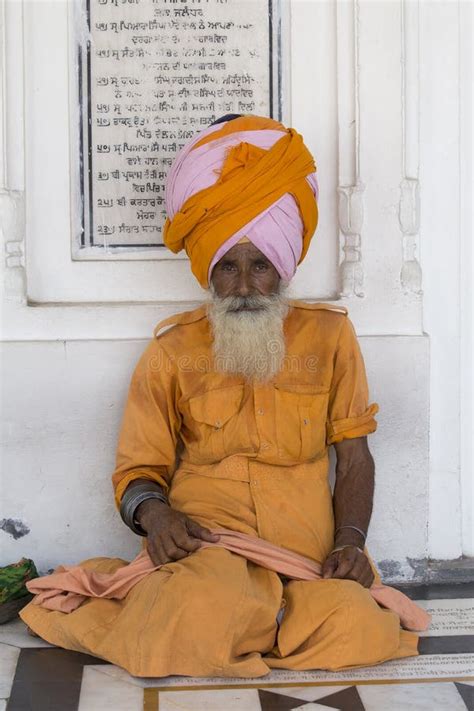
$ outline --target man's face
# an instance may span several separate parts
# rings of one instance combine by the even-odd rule
[[[285,294],[286,287],[275,268],[263,253],[250,242],[235,244],[216,264],[211,274],[210,291],[212,298],[208,308],[208,316],[212,327],[215,368],[221,372],[266,381],[280,370],[285,352],[283,322],[288,312],[288,306]]]
[[[280,277],[278,271],[263,253],[250,242],[235,244],[215,265],[211,274],[211,282],[218,297],[238,296],[243,297],[255,295],[266,296],[277,293]],[[241,306],[247,310],[251,310],[249,306]]]

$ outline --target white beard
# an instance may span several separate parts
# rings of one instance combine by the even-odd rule
[[[289,309],[286,297],[287,288],[280,283],[278,292],[269,296],[255,295],[246,297],[234,296],[220,298],[216,294],[212,284],[210,290],[212,298],[207,307],[207,313],[213,334],[214,370],[225,373],[244,376],[250,380],[266,381],[272,378],[281,368],[286,349],[283,328],[283,323]],[[242,306],[259,308],[254,311],[243,308],[239,311],[234,310]]]

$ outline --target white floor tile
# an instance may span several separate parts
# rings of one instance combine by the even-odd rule
[[[97,665],[90,665],[87,667],[97,672],[121,681],[137,686],[145,687],[150,686],[142,680],[129,674],[124,669],[112,664],[101,664]]]
[[[415,602],[425,609],[432,615],[432,619],[429,630],[420,634],[423,636],[441,636],[464,635],[474,635],[474,599],[440,599],[438,600],[420,600]]]
[[[411,711],[466,711],[466,706],[453,683],[432,683],[430,684],[397,684],[377,686],[359,686],[358,691],[366,711],[400,711],[407,708]]]
[[[18,619],[0,626],[0,643],[7,644],[22,648],[50,647],[52,646],[40,638],[31,636],[27,631],[26,624],[20,619]]]
[[[159,697],[159,711],[195,711],[261,711],[257,690],[243,690],[237,689],[235,690],[191,691],[160,692]]]
[[[18,648],[0,643],[0,699],[8,699],[10,695],[11,687],[15,673],[17,661],[20,651]]]
[[[143,707],[143,693],[142,689],[134,685],[128,684],[119,680],[103,674],[99,674],[96,669],[86,665],[84,669],[78,711],[142,711]]]

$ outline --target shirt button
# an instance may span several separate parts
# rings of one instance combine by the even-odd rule
[[[264,442],[260,444],[262,449],[266,449],[270,446],[268,442]]]
[[[263,415],[264,414],[264,410],[261,408],[260,407],[257,411],[257,412],[259,415]]]

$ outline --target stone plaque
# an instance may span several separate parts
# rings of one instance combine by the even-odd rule
[[[278,0],[77,0],[73,16],[74,69],[76,73],[79,111],[72,114],[77,120],[72,132],[78,149],[72,154],[76,176],[75,202],[74,259],[159,258],[163,254],[162,231],[165,218],[164,189],[167,172],[178,150],[197,132],[222,115],[229,113],[266,115],[281,119],[280,65],[280,29]]]

